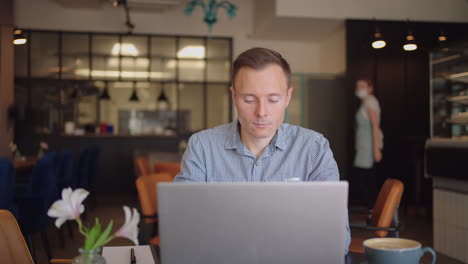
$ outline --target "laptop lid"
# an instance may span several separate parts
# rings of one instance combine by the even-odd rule
[[[161,242],[161,264],[168,264],[253,264],[308,263],[335,264],[344,262],[345,230],[345,217],[347,204],[348,182],[302,182],[297,183],[162,183],[158,185],[159,230]]]

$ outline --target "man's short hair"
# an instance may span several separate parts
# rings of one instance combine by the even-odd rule
[[[289,65],[287,61],[282,57],[280,53],[276,52],[276,51],[265,48],[256,47],[245,51],[238,56],[235,60],[233,64],[232,77],[232,86],[235,87],[235,78],[240,69],[244,67],[249,67],[256,70],[260,70],[264,68],[269,65],[275,64],[281,67],[286,77],[288,88],[291,87],[291,70]]]

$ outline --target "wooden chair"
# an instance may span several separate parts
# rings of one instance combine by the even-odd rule
[[[32,257],[28,249],[27,245],[21,232],[17,222],[13,215],[7,210],[0,210],[0,250],[1,262],[5,264],[14,264],[18,263],[27,264],[34,264]],[[72,259],[52,259],[49,263],[59,264],[72,263]]]
[[[176,176],[180,171],[180,162],[156,162],[154,165],[154,172],[157,173],[166,173],[170,174],[174,179]]]
[[[137,175],[140,176],[148,175],[152,173],[150,166],[149,158],[145,156],[140,156],[142,157],[135,157],[134,160],[135,165],[136,169]]]
[[[380,191],[374,206],[370,225],[366,224],[362,224],[350,223],[350,228],[357,228],[376,231],[375,232],[376,237],[399,237],[399,229],[398,210],[404,188],[403,183],[399,180],[390,178],[386,180]],[[350,249],[351,252],[364,253],[364,250],[362,244],[365,239],[361,238],[352,238]]]
[[[159,237],[155,236],[157,228],[158,215],[157,192],[157,184],[161,182],[173,182],[173,176],[167,173],[154,173],[156,174],[151,174],[144,177],[138,177],[136,180],[136,185],[140,202],[141,209],[142,213],[142,217],[145,223],[153,225],[152,240],[151,238],[150,243],[154,244],[159,246]]]

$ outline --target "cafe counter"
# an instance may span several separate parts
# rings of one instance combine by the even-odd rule
[[[426,177],[432,178],[433,184],[433,209],[434,247],[437,251],[464,262],[466,258],[465,254],[468,247],[468,209],[468,138],[433,138],[426,141],[425,166]]]

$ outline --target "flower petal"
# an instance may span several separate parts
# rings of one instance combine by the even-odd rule
[[[62,218],[60,217],[56,219],[55,224],[57,228],[61,228],[59,227],[66,221],[68,220],[66,218]]]
[[[48,216],[53,217],[62,217],[69,214],[68,205],[62,200],[57,200],[59,201],[54,202],[47,212]]]
[[[125,224],[114,234],[117,236],[126,238],[132,241],[135,245],[139,245],[138,236],[138,225],[140,220],[140,216],[138,212],[134,207],[133,210],[133,214],[129,207],[125,206],[124,205],[125,217]]]
[[[123,208],[125,215],[125,221],[124,226],[128,225],[129,221],[130,223],[131,215],[131,211],[129,207],[127,206],[123,206]]]

